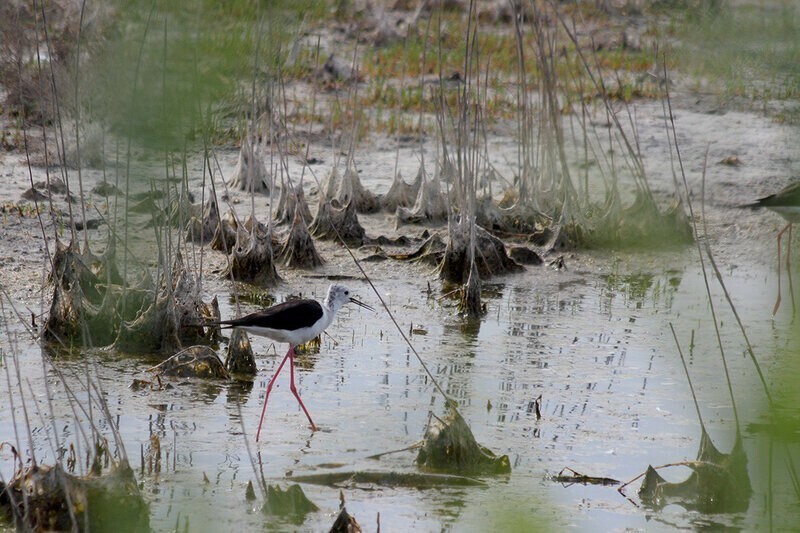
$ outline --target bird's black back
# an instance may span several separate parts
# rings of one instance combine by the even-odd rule
[[[299,300],[292,300],[276,305],[264,310],[236,319],[221,321],[220,324],[236,327],[244,327],[251,326],[291,331],[311,326],[324,315],[322,307],[317,301],[310,299],[303,299]]]

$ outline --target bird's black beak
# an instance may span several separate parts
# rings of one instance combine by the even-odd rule
[[[358,306],[369,310],[375,312],[375,309],[368,305],[360,301],[355,298],[351,297],[352,298],[349,298],[350,303],[352,303]]]

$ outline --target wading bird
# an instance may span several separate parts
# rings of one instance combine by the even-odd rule
[[[793,223],[800,221],[800,180],[776,193],[757,200],[752,206],[757,207],[765,207],[781,215],[787,222],[786,226],[777,233],[778,263],[778,295],[773,311],[773,317],[776,313],[781,303],[781,285],[780,281],[781,261],[781,238],[785,232],[788,236],[786,261],[793,312],[795,312],[795,304],[790,261],[791,257],[791,232]]]
[[[294,382],[294,353],[295,347],[316,338],[331,324],[336,313],[345,303],[352,303],[372,311],[375,309],[351,296],[351,291],[345,286],[333,284],[329,287],[325,300],[321,303],[312,299],[291,300],[248,315],[240,318],[213,323],[226,328],[240,328],[252,334],[269,338],[275,341],[289,344],[289,349],[268,383],[255,440],[259,440],[260,433],[268,399],[275,380],[288,359],[290,371],[290,389],[298,401],[310,424],[313,431],[317,429],[301,399]]]

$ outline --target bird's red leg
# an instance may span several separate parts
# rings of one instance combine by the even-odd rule
[[[313,431],[317,431],[317,428],[313,422],[296,389],[294,381],[294,369],[293,354],[293,350],[289,353],[290,367],[290,389],[298,401],[303,411],[307,417]]]
[[[285,356],[277,369],[269,381],[267,387],[256,435],[256,442],[258,442],[267,404],[268,398],[275,380],[282,369],[287,360],[291,358],[291,353],[292,355],[295,347],[290,345],[289,350]]]
[[[778,232],[777,237],[778,261],[777,276],[778,274],[778,294],[776,302],[774,306],[772,315],[775,316],[780,305],[781,301],[781,277],[780,273],[781,269],[781,247],[780,245],[783,234],[788,230],[790,230],[792,224],[788,223],[782,230]],[[787,255],[787,266],[789,259]],[[791,280],[790,283],[791,286]]]

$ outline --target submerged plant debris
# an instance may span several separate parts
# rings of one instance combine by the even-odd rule
[[[442,487],[485,486],[485,482],[462,475],[425,472],[397,472],[357,471],[355,472],[331,472],[327,473],[292,476],[292,480],[297,482],[335,487],[351,488],[392,487],[407,487],[421,490]]]
[[[56,531],[79,530],[135,532],[150,532],[149,506],[142,496],[132,470],[127,464],[115,464],[103,475],[96,460],[91,474],[84,476],[76,476],[66,471],[58,463],[52,466],[34,464],[23,470],[16,472],[6,486],[0,481],[0,508],[8,521],[20,531]]]
[[[298,524],[302,522],[307,514],[319,510],[318,506],[309,500],[299,485],[293,483],[285,491],[276,485],[268,485],[266,499],[262,507],[262,512],[265,514],[285,516],[290,518],[294,522]]]
[[[688,478],[681,482],[667,482],[652,466],[648,467],[638,493],[642,502],[655,509],[660,509],[671,504],[677,504],[688,510],[696,510],[703,513],[732,513],[743,512],[748,509],[752,490],[747,467],[747,457],[744,451],[741,437],[737,436],[732,451],[728,454],[721,453],[714,445],[703,427],[696,461],[681,463],[693,470]]]
[[[586,485],[591,484],[596,485],[611,486],[620,484],[620,481],[612,478],[597,476],[591,476],[582,474],[568,467],[565,467],[556,475],[551,478],[555,482],[567,484],[572,484],[576,483]],[[568,474],[564,475],[566,471]]]
[[[171,377],[213,379],[229,379],[230,375],[214,350],[207,346],[197,345],[184,349],[148,370],[162,377],[167,376]]]
[[[256,362],[250,341],[246,331],[240,328],[234,328],[232,332],[228,346],[227,353],[224,366],[230,374],[246,376],[255,376],[257,372]]]
[[[507,474],[511,472],[510,462],[507,455],[497,456],[489,449],[477,443],[467,423],[454,407],[448,405],[448,412],[445,418],[440,418],[432,415],[416,460],[417,465],[423,468],[438,471],[478,475],[486,475]]]

